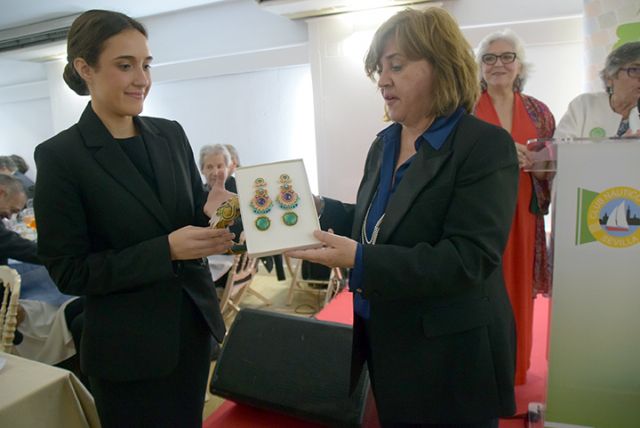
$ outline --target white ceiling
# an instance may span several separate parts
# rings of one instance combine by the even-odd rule
[[[219,2],[229,2],[237,0],[75,0],[0,0],[0,30],[11,28],[43,21],[77,14],[90,9],[106,9],[119,11],[136,18],[144,17]]]

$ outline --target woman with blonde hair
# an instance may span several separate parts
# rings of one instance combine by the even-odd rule
[[[422,11],[407,9],[391,17],[376,32],[365,61],[366,74],[376,81],[392,124],[378,134],[370,148],[355,206],[327,198],[318,201],[323,229],[332,228],[336,233],[316,231],[316,237],[325,244],[321,249],[294,251],[290,255],[332,267],[352,268],[350,287],[354,294],[354,319],[352,365],[352,383],[357,380],[366,361],[382,426],[416,426],[497,427],[499,416],[514,414],[515,407],[513,391],[514,332],[513,317],[503,283],[501,263],[516,199],[518,170],[514,144],[506,131],[469,115],[480,93],[473,53],[453,18],[445,10],[433,7]]]
[[[548,213],[550,198],[550,186],[546,173],[525,172],[530,165],[526,144],[529,139],[552,138],[555,127],[555,120],[548,107],[540,101],[522,92],[530,67],[526,60],[522,41],[509,29],[487,35],[479,45],[477,59],[480,69],[482,93],[474,112],[477,117],[507,130],[514,140],[520,166],[518,200],[507,246],[503,256],[503,268],[506,288],[513,308],[517,330],[516,385],[526,383],[526,373],[529,367],[532,344],[533,304],[535,295],[539,292],[549,292],[550,276],[543,216]]]

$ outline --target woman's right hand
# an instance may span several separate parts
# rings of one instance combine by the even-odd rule
[[[226,252],[234,244],[232,239],[236,236],[227,229],[215,229],[208,227],[199,227],[190,225],[176,230],[169,234],[168,238],[171,257],[172,260],[187,260],[205,257],[215,254],[221,254]]]

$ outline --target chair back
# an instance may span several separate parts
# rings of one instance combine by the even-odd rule
[[[2,302],[0,308],[0,352],[9,352],[13,346],[13,341],[17,324],[17,320],[18,302],[20,294],[21,281],[18,273],[7,266],[0,266],[0,282],[3,287],[2,296]]]
[[[220,302],[220,308],[222,313],[225,317],[235,312],[239,312],[239,305],[244,295],[249,289],[250,284],[257,272],[257,259],[249,257],[247,253],[243,253],[235,256],[234,262],[230,270]]]
[[[298,259],[294,269],[291,258],[285,257],[285,261],[288,267],[292,277],[287,298],[287,306],[291,305],[294,298],[294,293],[298,292],[302,292],[323,297],[322,308],[341,291],[345,284],[343,272],[340,268],[331,268],[329,278],[325,279],[304,279],[302,276],[302,269],[303,261]]]

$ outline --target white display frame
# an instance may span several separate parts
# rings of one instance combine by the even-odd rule
[[[252,257],[260,257],[282,253],[291,250],[317,248],[323,245],[313,236],[313,232],[320,229],[318,218],[303,159],[293,159],[284,161],[241,167],[237,169],[235,175],[241,215],[244,231],[248,254]],[[280,189],[280,176],[283,172],[290,176],[293,190],[297,192],[300,198],[297,207],[292,210],[299,216],[296,224],[292,226],[285,225],[281,216],[286,212],[277,204],[277,199]],[[266,182],[266,187],[273,204],[271,211],[265,214],[271,221],[270,227],[264,231],[258,230],[255,224],[255,220],[260,214],[255,214],[250,204],[255,194],[254,182],[258,178],[263,178]]]

